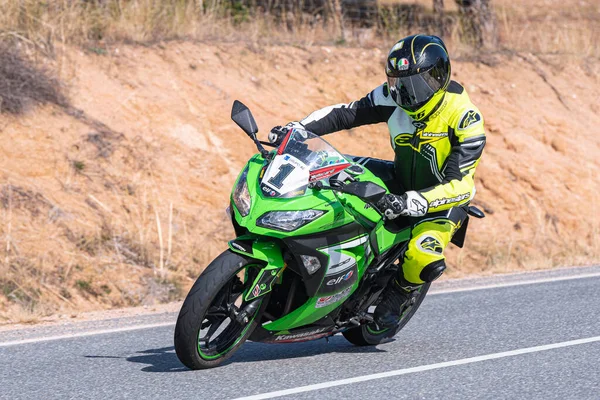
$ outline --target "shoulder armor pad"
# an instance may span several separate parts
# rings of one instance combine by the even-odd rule
[[[472,109],[470,109],[462,113],[457,126],[458,131],[465,130],[470,127],[482,122],[482,118],[479,112]]]
[[[372,91],[369,96],[374,106],[397,106],[396,102],[391,97],[387,83],[384,83]]]
[[[464,91],[464,87],[455,81],[452,80],[448,86],[447,90],[449,93],[458,94],[462,94]]]

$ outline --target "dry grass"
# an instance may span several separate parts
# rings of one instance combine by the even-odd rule
[[[63,107],[68,105],[67,99],[63,92],[63,88],[59,80],[53,76],[46,68],[27,59],[17,47],[0,42],[0,113],[22,114],[30,104],[43,104],[52,103]]]
[[[532,8],[526,11],[508,6],[497,7],[499,31],[502,46],[512,51],[539,54],[568,55],[579,59],[589,57],[600,58],[600,8],[595,7],[591,4],[584,4],[577,7],[557,9],[553,10]]]
[[[113,43],[124,42],[147,43],[177,39],[209,41],[307,45],[318,44],[346,44],[357,46],[387,45],[400,37],[419,31],[443,35],[461,55],[472,53],[472,48],[461,45],[461,28],[458,23],[456,7],[449,1],[445,17],[433,15],[431,0],[380,2],[376,13],[358,20],[356,16],[342,13],[334,0],[325,1],[325,8],[320,11],[268,9],[250,9],[241,2],[218,0],[92,0],[86,1],[60,0],[49,2],[33,0],[0,0],[0,39],[16,38],[50,55],[55,54],[55,43],[79,44],[102,55]],[[531,4],[500,3],[496,7],[498,19],[499,49],[548,54],[567,54],[579,57],[600,57],[600,10],[590,4],[579,5],[568,11],[566,7],[560,8],[538,7]]]
[[[0,321],[36,322],[40,317],[55,313],[162,303],[179,299],[204,266],[222,250],[223,244],[232,231],[225,218],[215,218],[209,210],[184,208],[185,201],[181,196],[164,190],[154,161],[163,149],[138,138],[131,140],[82,114],[70,110],[82,126],[94,129],[73,143],[67,153],[44,163],[63,163],[60,159],[65,158],[67,168],[56,170],[54,185],[47,179],[22,179],[23,171],[18,168],[2,171],[5,182],[0,188]],[[31,149],[30,158],[40,157],[38,147]],[[210,220],[210,228],[203,226]]]
[[[103,170],[104,160],[86,156],[85,169],[78,171],[74,169],[62,182],[61,195],[72,197],[61,209],[54,199],[58,192],[47,198],[33,188],[26,188],[8,184],[3,186],[1,202],[3,218],[0,230],[3,246],[0,264],[0,320],[34,322],[40,317],[53,313],[109,307],[120,307],[161,303],[180,299],[184,288],[193,281],[204,266],[222,250],[222,244],[230,230],[225,220],[210,224],[215,228],[204,233],[202,222],[215,217],[201,211],[193,214],[186,210],[174,208],[173,201],[164,198],[159,184],[152,176],[152,165],[144,165],[129,170],[121,165],[125,175],[121,177],[110,176]],[[125,142],[115,153],[115,158],[125,155],[131,160],[138,156]],[[150,156],[157,149],[142,149],[138,152]],[[124,177],[128,172],[135,174],[131,180]],[[101,186],[113,188],[101,193]],[[81,193],[82,190],[101,194]]]
[[[250,17],[249,11],[243,7],[235,7],[231,1],[175,0],[123,0],[85,1],[59,0],[51,2],[42,2],[34,0],[0,0],[0,9],[4,10],[0,18],[0,36],[21,38],[51,54],[56,42],[86,45],[97,41],[106,44],[117,42],[149,43],[158,41],[178,39],[211,40],[259,40],[268,32],[271,40],[295,38],[297,42],[311,42],[318,36],[331,38],[332,29],[324,24],[315,24],[303,16],[277,22],[275,17],[268,15]]]

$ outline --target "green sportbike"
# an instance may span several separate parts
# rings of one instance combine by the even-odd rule
[[[249,109],[238,101],[234,101],[232,118],[256,144],[259,152],[248,161],[234,185],[229,211],[237,238],[228,243],[229,248],[211,262],[198,278],[184,301],[176,324],[174,340],[176,353],[182,363],[193,370],[216,367],[232,356],[246,340],[269,343],[290,343],[328,337],[340,333],[354,345],[376,345],[392,339],[417,311],[429,288],[427,283],[413,293],[394,329],[381,329],[373,322],[373,311],[385,286],[398,269],[410,237],[411,228],[385,219],[375,205],[387,192],[384,182],[366,168],[340,153],[320,137],[301,129],[291,129],[276,150],[267,151],[256,137],[258,129]],[[452,240],[461,247],[467,224],[466,219]],[[479,217],[484,215],[474,207],[469,207],[469,214]]]

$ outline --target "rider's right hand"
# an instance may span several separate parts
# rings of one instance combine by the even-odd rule
[[[275,145],[279,145],[285,136],[289,131],[291,129],[295,128],[300,129],[304,129],[304,126],[299,122],[290,122],[284,126],[275,126],[270,132],[268,136],[268,140]]]
[[[276,126],[271,129],[271,130],[268,135],[268,141],[275,145],[279,145],[289,130],[290,129],[286,126]]]

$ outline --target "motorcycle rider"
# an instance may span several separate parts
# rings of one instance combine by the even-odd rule
[[[390,281],[374,314],[375,322],[382,328],[393,327],[398,321],[404,305],[409,301],[412,292],[426,282],[431,282],[439,277],[446,268],[443,252],[464,219],[466,212],[462,206],[468,203],[475,195],[474,174],[486,142],[483,119],[480,112],[471,102],[464,88],[451,79],[450,59],[445,45],[438,36],[414,35],[398,41],[389,52],[386,63],[387,82],[376,88],[360,100],[326,107],[314,112],[299,122],[293,122],[283,127],[274,127],[269,136],[269,141],[279,143],[290,128],[301,126],[317,135],[323,135],[368,124],[386,122],[395,154],[394,162],[362,157],[359,161],[384,181],[392,193],[385,195],[378,205],[388,219],[407,217],[411,226],[411,237],[398,276]]]

